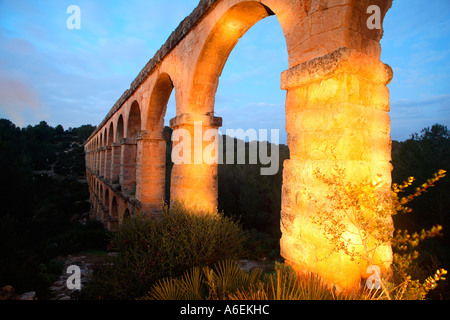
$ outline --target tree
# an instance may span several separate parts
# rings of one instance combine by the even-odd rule
[[[393,182],[400,183],[405,180],[411,175],[415,177],[417,181],[424,181],[434,173],[441,169],[446,170],[448,173],[450,169],[450,132],[446,126],[438,124],[423,129],[420,134],[414,132],[409,139],[401,143],[397,146],[397,150],[393,151]],[[415,226],[431,225],[431,221],[438,219],[439,223],[444,226],[444,230],[450,229],[449,217],[450,203],[450,183],[449,179],[444,179],[436,183],[435,187],[429,190],[425,195],[414,201],[413,207],[418,218],[415,222]],[[419,187],[416,182],[412,187]]]

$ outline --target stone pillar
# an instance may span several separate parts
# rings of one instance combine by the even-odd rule
[[[105,149],[103,146],[99,151],[99,177],[104,177],[104,172],[105,154]]]
[[[312,173],[316,168],[326,175],[336,166],[346,170],[346,176],[349,182],[356,184],[381,178],[383,188],[389,193],[391,182],[391,151],[388,84],[392,77],[392,69],[378,60],[348,48],[341,48],[333,53],[314,59],[285,71],[281,77],[282,89],[287,90],[286,109],[286,127],[291,158],[284,163],[281,222],[282,237],[280,243],[282,256],[299,272],[310,271],[318,273],[325,279],[340,288],[349,289],[359,286],[362,277],[367,277],[366,273],[367,265],[362,261],[351,261],[349,257],[341,251],[330,254],[331,245],[311,219],[320,206],[328,206],[330,201],[326,199],[328,187]],[[383,272],[388,269],[392,260],[391,245],[377,248],[377,259],[374,263],[379,265]],[[320,202],[314,205],[306,195],[306,192]],[[348,203],[350,211],[353,204]]]
[[[119,182],[120,169],[121,153],[121,145],[118,143],[112,143],[111,148],[111,183],[114,184],[118,184]]]
[[[104,172],[104,176],[105,180],[110,182],[111,180],[111,171],[112,153],[112,147],[110,146],[106,146],[105,148],[104,155],[105,153]]]
[[[166,141],[167,139],[162,131],[142,131],[136,136],[137,142],[136,177],[136,199],[140,201],[141,205],[141,211],[147,213],[152,214],[159,213],[165,197],[165,183],[166,161]]]
[[[119,180],[120,178],[121,189],[123,193],[131,194],[135,195],[136,187],[136,163],[137,147],[135,139],[129,138],[124,138],[121,144],[121,158],[120,173]]]
[[[99,220],[105,225],[107,225],[108,218],[109,214],[109,209],[105,207],[103,210],[102,216],[101,216]]]
[[[95,173],[98,177],[99,171],[99,150],[97,149],[95,153]]]
[[[187,114],[182,114],[175,118],[171,119],[170,124],[173,129],[172,139],[176,130],[183,129],[190,134],[190,143],[185,144],[185,141],[173,141],[173,151],[177,150],[177,145],[181,143],[189,148],[191,156],[186,163],[176,163],[172,157],[174,164],[171,175],[171,193],[170,200],[171,204],[175,201],[182,202],[192,210],[198,210],[213,211],[217,210],[218,202],[218,168],[217,161],[211,164],[206,162],[202,155],[206,147],[211,145],[212,141],[202,141],[203,134],[210,129],[215,130],[217,135],[218,128],[222,126],[222,118],[207,115]],[[200,139],[201,144],[196,144],[195,139]]]

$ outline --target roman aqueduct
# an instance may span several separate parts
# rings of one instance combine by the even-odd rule
[[[388,84],[392,77],[392,69],[380,61],[382,28],[367,28],[368,6],[375,5],[380,8],[382,20],[393,0],[201,0],[198,6],[178,27],[123,94],[85,143],[87,174],[91,195],[92,216],[101,220],[111,229],[116,229],[124,217],[133,215],[138,211],[150,214],[160,209],[165,190],[166,140],[163,130],[167,103],[174,89],[176,100],[176,117],[169,121],[173,129],[183,128],[192,132],[194,121],[202,121],[203,130],[220,128],[223,119],[214,116],[215,95],[220,76],[228,57],[240,38],[258,21],[275,14],[283,31],[287,46],[290,67],[281,74],[281,89],[287,91],[285,109],[290,159],[285,161],[283,175],[281,224],[282,237],[280,243],[282,257],[298,271],[314,271],[341,287],[350,288],[358,284],[365,274],[347,257],[336,253],[324,259],[317,259],[317,253],[327,247],[324,239],[310,222],[311,206],[303,194],[306,189],[321,198],[325,188],[312,173],[317,167],[324,173],[336,165],[346,169],[348,178],[355,182],[380,177],[386,189],[391,185],[391,150]],[[214,210],[217,206],[218,188],[217,164],[175,164],[172,170],[170,201],[181,200],[194,209]],[[392,258],[390,246],[379,250],[379,264],[387,268]]]

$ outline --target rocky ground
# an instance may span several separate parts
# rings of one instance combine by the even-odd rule
[[[95,264],[104,261],[105,257],[106,256],[93,253],[85,253],[87,254],[72,255],[56,258],[63,262],[62,274],[60,276],[50,287],[50,300],[79,300],[83,288],[90,279],[93,272],[93,268]],[[6,286],[0,289],[0,300],[37,300],[35,292],[28,292],[21,294],[14,293],[14,288],[10,286]],[[262,261],[242,260],[238,263],[242,269],[249,271],[255,268],[267,269],[273,268],[273,263],[269,261]],[[69,279],[73,273],[71,272],[67,273],[68,268],[73,265],[80,267],[80,275],[81,289],[69,289],[67,284],[68,280],[72,283]]]
[[[79,255],[71,255],[64,257],[59,258],[64,261],[63,272],[57,281],[55,281],[49,289],[51,293],[51,297],[50,300],[78,300],[81,294],[81,291],[88,281],[93,271],[93,266],[103,258],[96,254],[83,254]],[[68,289],[67,282],[72,273],[68,273],[66,272],[69,266],[72,265],[78,266],[80,268],[81,278],[80,276],[81,284],[81,290],[73,289]]]

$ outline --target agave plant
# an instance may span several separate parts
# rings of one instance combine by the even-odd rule
[[[141,299],[164,300],[197,300],[202,299],[223,300],[227,299],[238,300],[319,300],[342,299],[350,299],[354,297],[343,293],[337,294],[325,284],[319,276],[314,274],[297,275],[291,267],[277,262],[275,268],[275,273],[263,276],[262,269],[256,268],[249,272],[242,270],[236,261],[227,260],[216,263],[213,267],[194,268],[186,272],[182,277],[174,279],[164,279],[155,284],[146,296]]]

